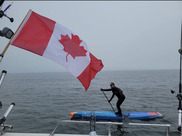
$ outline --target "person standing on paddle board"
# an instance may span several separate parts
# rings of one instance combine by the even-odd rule
[[[101,87],[101,91],[112,91],[113,93],[113,94],[110,99],[109,101],[108,99],[109,104],[114,97],[114,95],[116,95],[118,99],[117,103],[116,104],[118,110],[119,111],[115,113],[119,116],[122,116],[122,112],[120,107],[123,102],[125,99],[125,95],[124,95],[122,90],[120,88],[116,87],[114,83],[112,82],[111,81],[110,86],[112,88],[108,89],[102,89]]]

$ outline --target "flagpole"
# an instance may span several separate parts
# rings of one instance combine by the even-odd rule
[[[180,54],[180,64],[179,79],[179,95],[178,93],[177,97],[179,101],[178,114],[178,126],[177,130],[181,133],[181,128],[182,120],[181,122],[182,116],[182,103],[181,105],[182,99],[182,94],[181,96],[182,90],[181,91],[182,87],[181,89],[182,85],[181,87],[182,83],[181,78],[182,74],[181,76],[182,72],[181,74],[182,68],[182,23],[181,25],[181,38],[180,49],[178,51]]]
[[[4,55],[6,52],[11,43],[11,41],[14,37],[20,28],[27,16],[31,10],[30,9],[22,21],[14,34],[11,38],[6,46],[3,51],[0,55],[0,62],[1,62],[4,56]]]

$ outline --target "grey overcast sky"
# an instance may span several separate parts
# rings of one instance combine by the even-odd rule
[[[87,44],[89,49],[97,58],[102,60],[104,65],[103,71],[110,70],[133,70],[168,69],[179,69],[179,55],[177,51],[179,49],[180,45],[182,14],[182,1],[104,1],[28,1],[13,1],[13,5],[11,7],[6,13],[15,20],[12,24],[8,19],[4,17],[0,20],[0,30],[2,30],[5,26],[11,28],[14,32],[16,30],[30,8],[37,13],[47,17],[63,25],[81,37]],[[20,72],[56,72],[67,71],[64,67],[56,63],[45,58],[32,53],[13,46],[10,46],[3,59],[1,65],[1,69],[6,69],[9,73]],[[8,42],[8,39],[0,37],[0,50],[2,51]],[[12,1],[5,1],[2,10],[9,4],[12,3]]]

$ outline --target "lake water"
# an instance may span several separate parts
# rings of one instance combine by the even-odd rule
[[[169,135],[176,136],[180,135],[176,131],[178,119],[178,101],[175,96],[176,94],[171,95],[170,90],[174,90],[178,93],[179,79],[179,70],[148,70],[144,71],[102,71],[97,74],[95,79],[93,79],[90,88],[86,92],[78,80],[69,73],[59,73],[15,74],[7,74],[3,83],[0,89],[0,99],[4,106],[0,109],[1,117],[13,101],[16,105],[9,115],[5,123],[13,125],[11,132],[20,132],[43,133],[50,133],[53,129],[58,121],[63,120],[71,120],[70,112],[79,111],[97,111],[101,110],[108,111],[112,110],[105,97],[99,88],[109,88],[110,82],[115,82],[116,86],[122,89],[126,97],[125,101],[122,105],[122,111],[137,111],[145,112],[154,111],[159,112],[164,115],[164,118],[147,121],[135,120],[130,120],[129,122],[164,124],[171,124]],[[166,136],[166,127],[158,127],[126,126],[124,129],[126,133],[120,133],[116,128],[118,127],[114,126],[112,128],[112,135],[116,136],[120,135],[135,136]],[[57,128],[56,133],[74,133],[89,134],[90,129],[89,124],[74,124],[66,123]],[[96,128],[97,134],[107,134],[108,131],[107,126],[97,125]],[[111,102],[114,107],[117,100],[116,96]],[[110,98],[112,94],[106,91],[106,95]]]

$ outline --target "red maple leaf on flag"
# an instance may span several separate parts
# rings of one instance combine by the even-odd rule
[[[82,41],[83,40],[79,40],[81,39],[76,35],[71,34],[71,35],[72,36],[70,40],[70,36],[69,38],[68,34],[66,35],[61,35],[61,39],[59,41],[64,47],[64,49],[63,50],[68,53],[66,56],[66,61],[68,61],[67,58],[69,54],[75,59],[75,57],[80,56],[86,56],[87,49],[86,51],[83,46],[80,46],[80,44]]]

